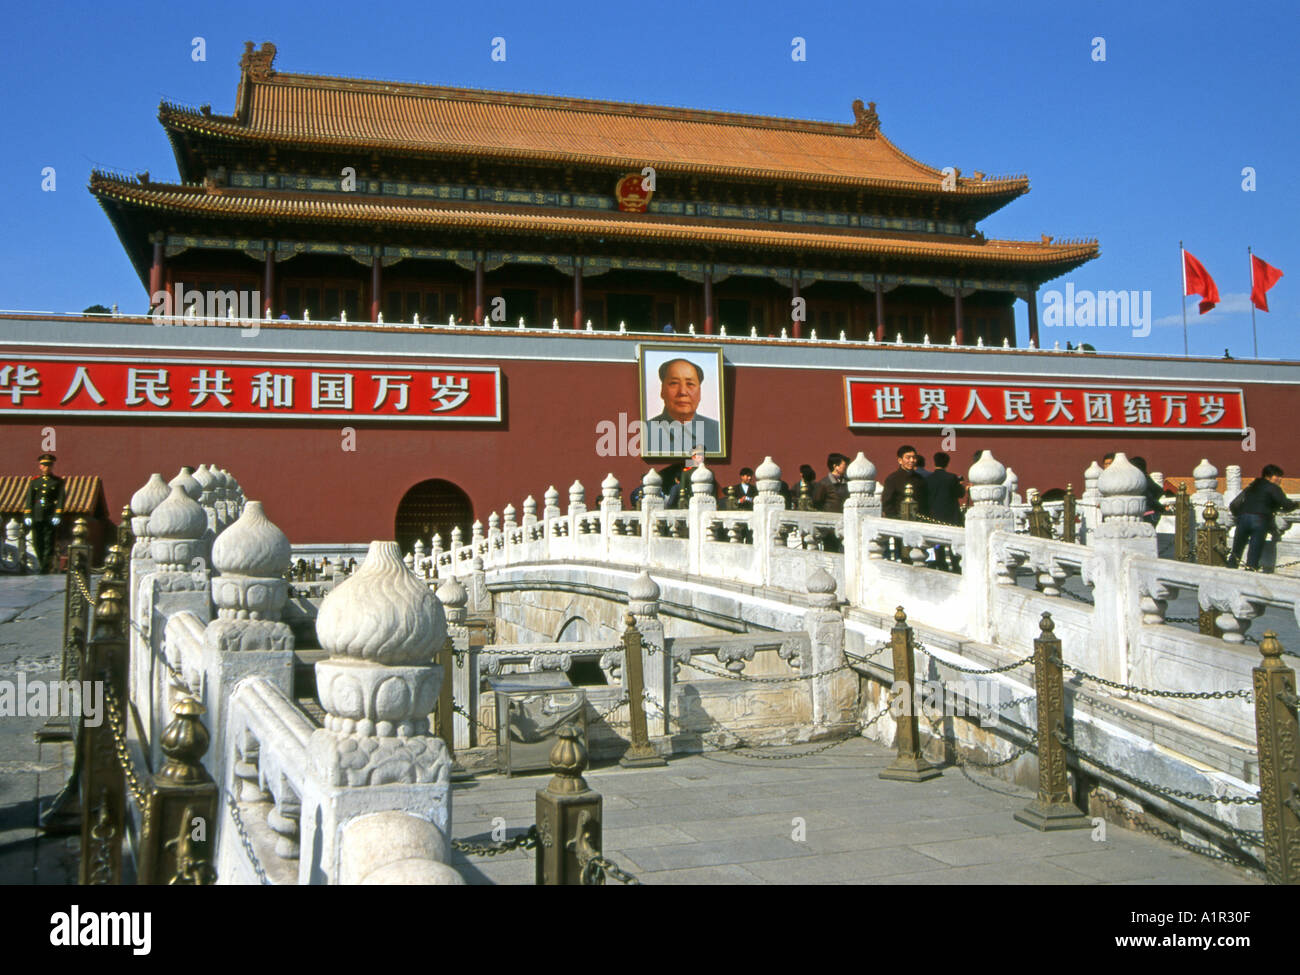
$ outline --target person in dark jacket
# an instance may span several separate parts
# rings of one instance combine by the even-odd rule
[[[827,459],[828,475],[814,484],[812,496],[813,505],[817,510],[842,513],[844,502],[848,499],[848,489],[845,474],[849,458],[841,453],[831,453]]]
[[[951,458],[947,453],[939,452],[934,455],[935,469],[925,482],[929,505],[929,516],[935,520],[950,525],[961,525],[962,519],[959,503],[965,494],[965,488],[961,478],[946,470]]]
[[[1232,503],[1232,512],[1236,520],[1231,556],[1227,563],[1229,567],[1237,567],[1243,550],[1246,550],[1246,569],[1259,570],[1264,543],[1274,524],[1276,513],[1293,511],[1299,506],[1285,495],[1280,486],[1283,471],[1279,466],[1270,464],[1264,467],[1261,474]]]
[[[882,493],[882,516],[889,518],[899,518],[906,485],[912,485],[918,513],[929,514],[927,480],[916,472],[917,453],[912,445],[901,445],[897,450],[898,469],[890,474],[885,480]]]

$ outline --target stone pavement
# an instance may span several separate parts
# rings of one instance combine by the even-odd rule
[[[941,777],[918,785],[878,779],[894,755],[872,742],[858,738],[818,755],[782,762],[759,760],[734,751],[675,758],[663,769],[625,770],[615,766],[588,771],[587,782],[604,796],[604,855],[648,884],[1244,884],[1263,882],[1255,876],[1108,822],[1104,840],[1094,841],[1089,829],[1044,834],[1015,822],[1011,816],[1031,799],[1029,792],[972,771],[975,783],[951,767]],[[456,838],[490,843],[494,817],[501,817],[511,838],[535,821],[534,796],[548,781],[546,774],[509,778],[493,774],[455,785],[452,828]],[[471,884],[532,884],[533,854],[521,851],[490,857],[454,855],[453,863]],[[767,756],[808,750],[794,747],[758,751]],[[803,839],[794,838],[801,819],[805,830]]]
[[[36,828],[40,802],[48,802],[62,788],[71,764],[71,747],[59,744],[37,745],[32,736],[47,720],[43,717],[0,716],[0,884],[75,884],[77,838],[46,838]],[[57,575],[0,577],[0,680],[14,682],[22,671],[28,680],[58,679],[64,596],[64,576]]]
[[[588,782],[604,796],[604,853],[648,884],[811,883],[1236,884],[1253,882],[1253,876],[1109,823],[1104,841],[1094,842],[1088,830],[1043,835],[1011,819],[1029,798],[1028,792],[974,772],[979,786],[951,767],[941,778],[917,785],[878,779],[893,755],[876,744],[860,738],[818,755],[774,763],[731,752],[674,758],[666,768],[626,771],[616,765],[587,772]],[[75,839],[43,837],[34,829],[40,806],[62,787],[71,758],[67,745],[37,745],[32,738],[44,717],[0,717],[0,884],[60,884],[76,882]],[[0,680],[57,678],[62,627],[63,577],[0,577]],[[453,819],[456,838],[488,842],[495,817],[501,817],[510,836],[521,832],[534,822],[534,794],[548,782],[547,774],[512,778],[485,774],[454,786]],[[521,851],[491,858],[455,856],[453,863],[472,884],[532,884],[533,854]],[[760,752],[769,755],[806,751],[806,747]],[[803,823],[803,839],[793,839],[799,818]]]

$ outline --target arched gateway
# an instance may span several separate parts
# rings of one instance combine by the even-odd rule
[[[430,479],[418,483],[407,491],[399,503],[395,518],[394,537],[403,552],[410,552],[416,539],[422,539],[428,545],[433,534],[440,533],[444,547],[451,547],[451,531],[454,526],[471,524],[474,519],[473,506],[466,492],[452,482],[440,479]]]

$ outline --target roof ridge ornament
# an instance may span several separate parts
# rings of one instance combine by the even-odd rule
[[[277,52],[274,43],[269,41],[263,43],[260,49],[256,48],[253,41],[245,41],[244,52],[240,63],[241,71],[247,74],[254,80],[264,80],[274,75],[273,62]]]
[[[855,118],[855,129],[858,135],[868,138],[875,138],[880,129],[880,122],[875,102],[870,102],[864,107],[862,99],[856,99],[852,104],[852,108]]]

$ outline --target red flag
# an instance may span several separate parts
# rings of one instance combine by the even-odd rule
[[[1252,268],[1252,282],[1251,299],[1254,306],[1259,309],[1268,312],[1266,292],[1283,276],[1283,272],[1252,254],[1251,258]]]
[[[1192,254],[1183,250],[1184,274],[1184,296],[1197,295],[1203,299],[1199,304],[1200,313],[1205,314],[1219,303],[1220,297],[1214,281],[1199,261]]]

